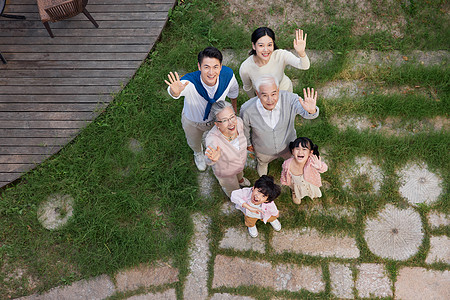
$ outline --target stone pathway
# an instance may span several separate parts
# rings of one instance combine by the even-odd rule
[[[290,294],[293,298],[322,297],[333,296],[340,299],[371,298],[414,299],[450,299],[450,239],[445,233],[450,225],[450,216],[435,209],[419,214],[418,205],[431,205],[441,195],[443,184],[442,179],[424,164],[414,165],[405,162],[405,166],[395,171],[400,181],[399,193],[405,200],[403,208],[389,204],[380,208],[378,214],[362,220],[358,218],[356,208],[332,204],[328,205],[316,204],[304,211],[307,218],[331,218],[360,226],[364,232],[361,240],[347,232],[324,233],[308,224],[303,224],[295,228],[283,227],[280,232],[274,232],[269,225],[267,230],[261,230],[257,238],[250,237],[242,221],[241,213],[228,201],[221,204],[220,218],[233,221],[224,227],[221,237],[211,237],[210,230],[216,219],[199,214],[193,214],[194,234],[189,245],[187,275],[180,276],[179,271],[169,262],[157,262],[151,265],[143,264],[134,268],[120,271],[112,277],[103,275],[87,280],[82,280],[67,286],[56,287],[45,293],[19,298],[23,300],[58,299],[133,299],[178,299],[245,300],[258,299],[258,291],[270,294],[263,299],[288,299]],[[360,80],[359,74],[363,71],[369,74],[390,65],[398,66],[411,63],[427,66],[448,64],[449,53],[445,51],[424,52],[415,50],[406,57],[400,52],[354,51],[349,54],[349,64],[345,68],[354,78],[327,83],[318,89],[322,97],[337,102],[343,96],[354,98],[373,93],[417,94],[434,99],[433,91],[419,87],[393,87],[381,90],[376,85]],[[351,127],[361,131],[368,130],[394,135],[404,135],[427,131],[450,131],[450,121],[444,117],[438,117],[428,120],[421,120],[422,124],[411,131],[404,129],[411,126],[393,118],[387,118],[383,122],[370,120],[364,116],[356,116],[348,120],[335,116],[330,116],[330,122],[340,130]],[[347,171],[343,170],[343,188],[353,193],[350,179],[357,176],[365,176],[373,188],[368,193],[377,194],[383,186],[383,171],[368,157],[355,157],[354,162]],[[211,197],[216,180],[211,171],[198,173],[200,197],[207,199]],[[336,55],[329,51],[309,51],[312,64],[326,64]],[[229,50],[224,52],[224,64],[237,67],[247,54]],[[128,148],[138,155],[141,148],[138,141],[130,140]],[[424,263],[417,264],[404,261],[420,252]],[[382,262],[384,257],[400,263],[394,277],[391,264]],[[248,167],[254,167],[254,160],[248,160]]]

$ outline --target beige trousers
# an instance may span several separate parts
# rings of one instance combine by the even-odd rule
[[[211,121],[206,123],[194,122],[186,118],[184,114],[182,114],[182,119],[181,119],[183,130],[184,130],[186,139],[189,146],[194,152],[194,153],[198,152],[202,152],[202,141],[203,133],[210,130],[213,126],[215,122]]]
[[[268,155],[260,153],[255,150],[255,154],[257,159],[257,170],[258,174],[261,178],[262,175],[267,175],[268,171],[268,164],[272,161],[280,157],[287,159],[291,157],[291,154],[288,146],[286,149],[282,151],[279,155]]]
[[[243,172],[241,172],[234,176],[224,177],[216,177],[223,190],[228,197],[232,196],[231,195],[231,192],[235,190],[240,189],[239,181],[243,178]]]

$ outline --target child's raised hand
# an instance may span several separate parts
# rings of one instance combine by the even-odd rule
[[[311,157],[312,161],[311,166],[317,169],[321,169],[322,165],[322,163],[321,158],[320,158],[315,155],[311,155]]]
[[[221,155],[221,150],[219,146],[217,146],[217,149],[215,149],[210,146],[208,146],[208,148],[205,153],[206,156],[213,162],[217,162],[219,159]]]

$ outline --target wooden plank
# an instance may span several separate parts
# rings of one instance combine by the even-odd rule
[[[36,166],[38,166],[35,164],[0,164],[0,174],[3,173],[17,173],[26,172],[32,169]]]
[[[73,139],[73,137],[66,137],[62,138],[58,137],[35,137],[31,138],[13,137],[8,138],[0,137],[0,145],[7,146],[19,147],[24,146],[39,146],[43,145],[50,146],[63,146]]]
[[[21,138],[34,137],[74,137],[79,133],[79,129],[4,129],[0,128],[0,137],[17,137]]]
[[[127,52],[117,53],[58,53],[60,52],[54,53],[9,53],[5,52],[5,55],[8,55],[9,60],[17,60],[24,61],[33,60],[31,61],[41,60],[39,61],[48,60],[57,61],[61,60],[84,61],[82,60],[95,61],[101,61],[105,60],[109,61],[116,60],[130,61],[143,60],[147,56],[148,52],[144,52],[138,53],[134,52],[130,53]]]
[[[108,29],[125,29],[142,28],[152,30],[157,33],[157,29],[161,30],[165,24],[165,20],[153,20],[143,21],[137,20],[124,22],[122,21],[111,20],[101,21],[101,28]],[[42,29],[44,24],[39,20],[21,20],[19,24],[16,20],[2,20],[0,24],[0,28],[3,30],[10,29]],[[92,29],[93,27],[92,23],[84,20],[76,20],[68,19],[63,22],[51,23],[52,28],[87,28]]]
[[[130,3],[126,4],[122,3],[118,3],[114,5],[109,4],[101,5],[95,5],[91,4],[86,7],[88,11],[92,14],[96,13],[113,12],[123,13],[134,12],[166,12],[173,7],[173,4],[167,3],[148,3]],[[15,1],[7,5],[7,13],[13,14],[34,13],[39,13],[38,6],[36,5],[19,5]],[[87,20],[83,14],[82,18],[83,17]]]
[[[51,156],[49,155],[1,155],[0,158],[0,164],[11,163],[16,163],[19,161],[22,163],[37,164],[43,161],[49,157]]]
[[[134,74],[136,70],[134,69],[91,69],[87,70],[81,69],[24,69],[20,70],[9,70],[6,72],[0,72],[0,78],[18,78],[29,77],[52,78],[118,78],[131,78]]]
[[[65,45],[53,45],[50,47],[47,45],[21,45],[19,46],[15,44],[2,44],[1,48],[3,53],[11,53],[7,55],[10,57],[12,53],[55,53],[60,52],[68,54],[69,53],[118,53],[148,53],[150,50],[149,46],[145,44],[137,45],[87,45],[83,44]]]
[[[0,112],[14,112],[35,111],[48,112],[63,111],[67,112],[84,111],[93,111],[102,110],[105,106],[105,104],[95,103],[76,103],[64,104],[42,103],[0,103]],[[0,137],[2,136],[0,133]]]
[[[79,102],[85,103],[89,102],[94,103],[109,103],[112,99],[111,94],[103,94],[105,95],[93,94],[79,95],[75,94],[69,95],[65,95],[62,97],[59,95],[50,94],[30,95],[14,95],[14,97],[7,95],[0,94],[0,103],[28,103],[32,102],[47,103],[70,103]]]
[[[0,78],[0,85],[7,86],[71,86],[82,86],[80,85],[87,86],[93,85],[114,86],[119,85],[128,81],[128,78]]]
[[[97,5],[108,5],[129,4],[136,4],[157,3],[170,3],[175,4],[178,2],[175,0],[89,0],[88,3],[87,7],[89,8],[90,6]],[[36,5],[36,0],[14,0],[14,2],[7,5]]]
[[[145,28],[131,29],[126,29],[118,28],[120,29],[88,28],[52,28],[52,31],[55,37],[55,38],[62,37],[115,37],[119,36],[136,37],[155,36],[155,31],[150,29]],[[48,33],[43,26],[41,29],[18,29],[14,30],[14,36],[19,37],[41,37],[50,38]],[[7,30],[0,30],[0,37],[7,37],[11,35]]]
[[[60,144],[56,146],[29,146],[25,147],[9,146],[0,146],[0,155],[51,155],[57,152],[61,149],[61,148]]]
[[[78,129],[82,128],[88,124],[92,120],[84,120],[80,121],[68,120],[59,121],[55,120],[42,120],[38,121],[34,120],[7,120],[9,121],[0,120],[0,128],[7,129],[17,129],[22,128],[26,129],[30,128],[35,129]]]
[[[73,94],[99,94],[116,93],[120,91],[121,87],[120,85],[114,86],[79,86],[75,85],[73,86],[53,86],[51,89],[54,94],[62,95]],[[0,94],[8,95],[23,94],[48,94],[49,90],[49,86],[0,86]]]
[[[108,69],[129,69],[133,67],[137,69],[140,65],[142,61],[138,60],[130,61],[117,60],[111,61],[47,61],[43,60],[39,61],[26,61],[26,63],[21,61],[9,60],[7,56],[5,56],[8,62],[7,64],[0,65],[0,71],[2,68],[6,70],[13,69],[17,70],[20,69],[67,69],[71,68],[76,69],[101,69],[99,68]]]
[[[4,43],[16,45],[27,45],[31,44],[33,45],[37,44],[48,45],[71,45],[75,44],[94,45],[106,45],[110,44],[115,45],[142,45],[140,44],[148,45],[153,44],[156,40],[158,36],[132,37],[128,36],[102,37],[58,37],[53,38],[33,37],[33,36],[24,38],[24,37],[13,36],[9,36],[7,39],[3,38],[2,40],[2,44]]]
[[[69,120],[74,121],[87,120],[91,120],[98,114],[94,112],[4,112],[0,111],[0,120],[5,121],[11,120],[15,121],[20,120],[32,120],[36,121],[38,120],[67,121]]]
[[[12,182],[17,179],[23,174],[21,173],[0,173],[0,182],[5,183],[2,185],[0,185],[0,187],[5,185],[11,182]]]
[[[166,12],[129,12],[125,13],[113,12],[104,12],[100,13],[91,13],[92,17],[97,21],[101,28],[101,22],[106,20],[107,21],[117,20],[124,21],[143,20],[164,21],[167,19],[168,13]],[[20,14],[26,17],[27,20],[34,21],[41,21],[38,13],[26,13],[28,12],[20,13],[19,12],[16,14]],[[79,15],[72,18],[75,20],[82,20],[86,22],[91,22],[83,15]]]

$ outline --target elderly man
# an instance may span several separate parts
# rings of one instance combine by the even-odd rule
[[[240,111],[240,115],[244,123],[244,132],[247,138],[249,151],[255,152],[258,164],[257,169],[259,176],[266,175],[268,170],[268,164],[273,160],[279,157],[287,158],[291,155],[288,147],[289,143],[297,138],[295,127],[294,128],[296,115],[300,115],[306,119],[315,119],[319,114],[319,109],[316,105],[317,96],[317,92],[314,93],[314,89],[303,89],[304,95],[304,99],[293,93],[285,91],[280,91],[277,80],[272,75],[265,75],[260,78],[256,84],[256,90],[257,97],[252,98],[242,105]]]
[[[237,81],[231,68],[222,65],[222,60],[223,56],[219,50],[213,47],[207,47],[198,54],[198,71],[187,74],[180,79],[177,72],[168,74],[169,81],[165,80],[165,82],[168,86],[168,92],[174,99],[178,99],[184,95],[184,105],[182,113],[182,125],[186,138],[188,144],[194,152],[194,160],[197,167],[201,172],[207,169],[202,147],[202,139],[203,133],[210,130],[214,124],[212,118],[209,113],[213,103],[217,101],[223,101],[227,95],[230,99],[236,111],[236,101],[239,91],[239,87]]]

